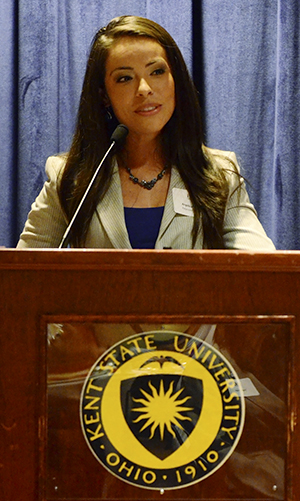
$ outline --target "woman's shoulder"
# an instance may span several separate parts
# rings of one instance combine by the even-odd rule
[[[45,167],[46,173],[50,179],[54,177],[55,178],[56,178],[61,174],[64,167],[66,163],[67,157],[67,153],[60,153],[56,155],[53,155],[47,158],[46,165]]]
[[[226,151],[218,149],[211,148],[206,146],[203,146],[203,152],[206,158],[214,164],[217,164],[225,168],[229,168],[233,166],[233,164],[235,168],[239,170],[236,154],[232,151]]]
[[[203,150],[205,156],[212,168],[215,173],[222,173],[222,177],[224,174],[228,184],[229,190],[229,194],[240,188],[243,184],[244,179],[241,173],[241,170],[237,160],[236,154],[232,151],[226,151],[217,149],[209,148],[205,146]]]

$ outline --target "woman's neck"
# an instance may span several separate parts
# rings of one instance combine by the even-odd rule
[[[165,169],[166,165],[163,158],[161,145],[159,140],[146,141],[144,137],[141,141],[126,140],[126,144],[124,148],[120,153],[118,158],[119,172],[121,183],[123,199],[123,203],[125,207],[135,207],[139,208],[152,207],[160,207],[165,205],[168,191],[170,176],[170,169]],[[148,183],[154,181],[153,186],[149,189],[145,189],[141,184],[144,180]]]
[[[160,141],[156,138],[135,137],[131,138],[129,136],[125,147],[121,154],[121,161],[127,165],[132,169],[148,165],[161,165],[164,163],[162,154]]]

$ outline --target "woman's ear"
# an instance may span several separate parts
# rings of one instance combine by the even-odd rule
[[[107,107],[111,106],[111,104],[108,96],[106,92],[107,91],[102,91],[104,92],[103,97],[103,102],[105,107]]]
[[[101,88],[99,88],[99,94],[105,107],[109,107],[110,105],[110,101],[107,94],[105,89]]]

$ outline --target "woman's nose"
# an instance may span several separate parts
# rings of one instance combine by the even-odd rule
[[[151,87],[148,83],[144,78],[141,78],[139,82],[138,88],[137,91],[137,95],[144,96],[150,95],[153,94],[153,91]]]

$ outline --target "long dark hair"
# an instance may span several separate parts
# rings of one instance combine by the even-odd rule
[[[59,186],[59,198],[66,216],[70,220],[99,162],[109,145],[109,141],[112,130],[106,118],[105,85],[105,68],[109,50],[115,41],[125,36],[147,37],[155,40],[165,49],[175,84],[176,107],[173,115],[161,133],[161,138],[164,156],[170,165],[175,165],[178,170],[189,193],[194,209],[194,223],[192,235],[194,245],[202,223],[205,245],[209,248],[223,248],[222,227],[229,188],[226,173],[211,160],[203,147],[203,135],[200,106],[196,89],[190,77],[182,55],[176,43],[166,30],[156,23],[148,19],[134,16],[122,16],[112,20],[106,27],[99,30],[94,37],[88,62],[79,106],[76,129],[66,163],[61,175]],[[112,160],[107,160],[102,169],[93,190],[82,209],[73,230],[71,242],[74,246],[83,247],[93,213],[108,187],[112,170]]]

